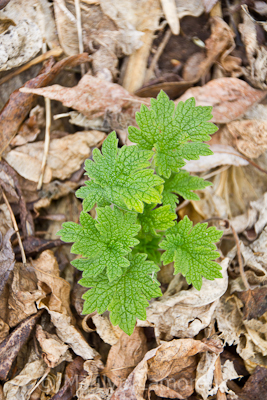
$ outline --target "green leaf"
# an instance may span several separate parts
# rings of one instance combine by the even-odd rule
[[[139,233],[137,237],[138,241],[139,239],[139,244],[133,248],[132,254],[141,253],[147,254],[147,259],[153,261],[155,264],[160,265],[161,263],[160,258],[161,260],[161,255],[159,243],[161,242],[163,235],[164,234],[160,234],[156,237],[150,234],[141,234]]]
[[[157,231],[164,231],[173,226],[174,225],[174,221],[177,217],[175,213],[170,212],[170,205],[160,206],[162,207],[155,208],[156,204],[145,205],[144,210],[142,214],[138,214],[138,221],[141,225],[143,233],[150,233],[157,236]]]
[[[132,247],[136,246],[139,242],[135,237],[140,229],[140,225],[136,223],[136,214],[132,212],[124,212],[115,207],[113,211],[108,205],[104,208],[96,208],[98,220],[94,220],[89,214],[81,211],[80,220],[81,225],[71,222],[62,223],[63,228],[58,233],[63,241],[68,242],[74,242],[71,252],[75,254],[79,254],[87,258],[74,260],[72,264],[77,268],[84,271],[84,276],[91,276],[95,277],[105,270],[108,278],[111,281],[122,275],[130,263],[126,256],[130,252]]]
[[[141,149],[152,150],[156,153],[154,158],[157,170],[160,175],[169,178],[172,171],[177,172],[185,163],[184,159],[189,160],[196,160],[202,155],[208,155],[213,154],[206,143],[199,143],[210,139],[209,135],[214,133],[218,128],[212,123],[208,122],[212,117],[211,113],[212,107],[203,106],[195,106],[195,102],[194,98],[188,99],[187,101],[178,103],[176,110],[174,102],[169,100],[168,96],[162,91],[161,91],[156,99],[151,99],[151,105],[150,109],[144,105],[141,105],[140,112],[136,113],[136,120],[140,129],[133,127],[129,127],[129,139],[133,142],[138,144]]]
[[[106,275],[102,274],[96,278],[90,278],[84,277],[80,280],[80,284],[91,289],[82,296],[85,300],[83,314],[90,314],[96,310],[100,314],[107,310],[111,311],[110,318],[113,325],[118,325],[126,334],[131,335],[134,329],[137,318],[144,320],[146,319],[146,308],[149,304],[147,300],[157,297],[162,295],[159,287],[159,283],[153,275],[160,269],[152,261],[146,261],[146,254],[137,254],[132,257],[129,267],[122,276],[111,282],[107,279]]]
[[[204,180],[204,179],[196,176],[192,176],[186,171],[182,170],[177,173],[172,173],[169,179],[165,181],[164,188],[162,195],[162,204],[165,205],[170,204],[171,206],[170,210],[175,213],[176,206],[179,202],[177,195],[181,195],[184,199],[193,200],[199,200],[198,195],[191,191],[203,189],[208,186],[212,185],[212,183]]]
[[[223,233],[222,231],[218,230],[214,227],[207,228],[208,223],[199,223],[192,227],[192,223],[186,215],[183,220],[182,220],[168,231],[166,235],[166,239],[161,244],[161,248],[165,250],[162,256],[162,260],[165,265],[173,261],[174,261],[175,274],[180,272],[185,276],[188,283],[193,285],[196,289],[200,290],[202,285],[202,277],[211,280],[222,277],[220,270],[221,269],[220,265],[213,261],[221,255],[216,251],[216,247],[214,243],[220,239]]]
[[[86,159],[85,166],[87,173],[91,180],[85,183],[85,186],[77,190],[76,196],[84,199],[83,205],[84,211],[89,211],[96,203],[100,206],[104,206],[112,203],[122,209],[134,210],[138,212],[143,212],[144,203],[161,203],[161,194],[154,187],[160,185],[164,182],[160,177],[155,174],[153,169],[147,167],[151,166],[149,161],[153,155],[153,152],[148,150],[141,150],[134,146],[124,146],[118,150],[118,142],[115,131],[106,138],[102,146],[102,155],[99,149],[94,149],[93,154],[94,161]]]

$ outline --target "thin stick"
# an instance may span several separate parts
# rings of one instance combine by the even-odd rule
[[[9,80],[14,77],[18,75],[31,67],[31,66],[36,65],[46,60],[50,57],[52,56],[57,57],[61,55],[63,51],[60,47],[57,47],[57,48],[50,50],[43,54],[39,56],[38,56],[26,64],[22,66],[15,71],[5,76],[1,79],[0,80],[0,85],[1,85]]]
[[[21,253],[22,261],[25,266],[26,264],[26,257],[22,242],[19,231],[18,227],[14,214],[6,196],[4,192],[4,191],[2,192],[3,198],[10,213],[10,214],[14,229],[16,233],[20,249]]]
[[[45,97],[45,102],[46,122],[45,135],[44,152],[42,161],[41,172],[37,187],[37,190],[40,190],[42,186],[47,160],[50,142],[50,138],[51,118],[51,103],[50,99],[46,98]],[[44,52],[46,49],[46,45],[44,42],[43,47]]]
[[[35,390],[44,380],[48,375],[50,371],[50,369],[48,366],[46,370],[44,373],[44,374],[38,382],[37,380],[37,382],[30,391],[27,395],[27,399],[29,399],[31,395]]]
[[[162,41],[158,47],[156,52],[153,58],[149,68],[147,71],[145,79],[145,83],[149,81],[153,75],[154,70],[159,59],[171,36],[172,34],[171,30],[169,29],[168,29],[165,34]]]
[[[75,0],[75,9],[76,13],[77,29],[78,34],[79,50],[80,54],[83,53],[84,49],[83,47],[82,28],[81,13],[80,4],[80,0]],[[83,76],[85,73],[85,65],[83,64],[81,64],[81,75]]]

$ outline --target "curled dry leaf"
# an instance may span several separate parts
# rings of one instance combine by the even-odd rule
[[[164,343],[155,349],[149,351],[129,376],[125,382],[117,389],[112,397],[112,400],[118,400],[125,396],[131,400],[140,400],[144,399],[145,383],[147,379],[158,384],[153,385],[153,390],[157,393],[158,389],[162,396],[167,397],[169,389],[176,392],[176,398],[185,398],[191,395],[194,390],[194,381],[197,362],[196,354],[208,351],[218,354],[222,351],[222,347],[218,342],[211,339],[205,343],[198,340],[190,339],[177,339]]]
[[[213,168],[224,165],[245,166],[249,164],[247,160],[244,159],[240,153],[230,146],[223,145],[215,144],[210,146],[210,147],[214,154],[207,156],[200,156],[198,160],[192,160],[188,161],[186,166],[182,168],[190,172],[202,172],[207,171]]]
[[[262,400],[263,398],[263,394],[266,393],[267,389],[267,369],[262,367],[257,366],[253,374],[251,375],[238,395],[229,395],[228,398],[230,400]]]
[[[14,232],[14,231],[11,227],[6,234],[3,239],[1,233],[0,234],[0,243],[1,247],[0,254],[0,292],[1,294],[9,277],[11,271],[13,270],[15,262],[15,257],[10,240]]]
[[[221,393],[225,393],[229,392],[227,385],[228,380],[238,379],[240,377],[235,370],[234,366],[232,361],[228,360],[225,363],[221,368],[222,370],[222,382],[218,385],[213,386],[214,372],[215,368],[215,364],[219,354],[216,354],[207,352],[202,354],[201,354],[199,363],[197,367],[196,376],[195,389],[197,393],[201,395],[204,400],[205,400],[210,396],[214,396],[220,390]]]
[[[72,358],[71,354],[68,349],[68,346],[61,341],[55,334],[51,334],[43,330],[42,326],[37,324],[36,329],[36,337],[41,347],[42,351],[42,355],[45,362],[49,368],[53,368],[60,364],[61,362],[66,361],[71,362]]]
[[[0,35],[0,47],[1,51],[0,58],[0,71],[6,71],[24,64],[33,58],[40,50],[42,46],[42,37],[41,32],[37,24],[26,20],[22,20],[15,26],[10,26],[7,31],[6,31]]]
[[[11,94],[11,96],[0,114],[0,141],[1,145],[0,150],[0,155],[2,154],[18,131],[19,127],[31,110],[36,100],[36,95],[21,93],[18,89]],[[89,60],[87,54],[81,54],[76,56],[65,58],[54,65],[54,62],[51,58],[42,69],[37,77],[34,78],[25,83],[24,87],[33,88],[45,86],[53,81],[53,80],[66,66],[73,67]]]
[[[0,345],[0,379],[5,381],[11,368],[19,352],[22,347],[27,341],[35,325],[43,311],[39,311],[38,313],[34,315],[29,317],[20,323],[4,341]]]
[[[203,0],[203,2],[206,14],[207,13],[209,13],[214,6],[215,6],[218,1],[219,0]]]
[[[243,311],[243,318],[247,320],[256,319],[264,314],[267,310],[267,286],[263,286],[261,287],[256,287],[255,289],[242,292],[238,293],[238,296],[243,303],[244,304]]]
[[[68,282],[59,276],[59,270],[57,261],[51,250],[48,250],[43,252],[37,260],[33,262],[36,274],[39,281],[38,286],[47,292],[48,297],[38,301],[36,306],[40,309],[44,308],[49,312],[52,322],[56,328],[57,336],[64,342],[68,344],[77,355],[79,355],[85,359],[93,359],[98,353],[92,348],[91,348],[74,324],[74,318],[70,310],[69,298],[70,294],[70,286]]]
[[[120,386],[126,379],[135,367],[143,358],[148,350],[146,337],[143,331],[143,328],[136,327],[133,333],[130,337],[123,332],[116,344],[112,346],[109,352],[106,365],[103,372],[116,386]]]
[[[30,111],[29,118],[23,123],[19,129],[18,133],[10,143],[12,147],[20,146],[25,144],[29,142],[33,142],[41,131],[40,129],[45,127],[44,110],[44,108],[38,105],[37,105]]]
[[[16,377],[5,383],[3,389],[6,400],[14,400],[27,399],[31,392],[31,390],[34,386],[39,378],[40,378],[45,374],[47,367],[45,363],[42,359],[40,359],[27,363],[23,369]]]
[[[50,48],[53,48],[59,46],[57,37],[55,24],[51,9],[50,4],[48,0],[27,0],[27,2],[20,0],[12,0],[0,13],[0,18],[7,18],[13,20],[16,25],[19,25],[21,21],[28,21],[37,24],[41,34],[41,38],[45,38],[47,43]],[[28,40],[28,36],[23,39],[26,41]]]
[[[96,327],[96,331],[101,338],[104,342],[109,344],[112,346],[116,344],[121,336],[123,331],[117,326],[113,326],[111,323],[109,318],[105,315],[100,315],[96,313],[96,314],[92,316],[92,320],[93,322]]]
[[[105,138],[105,133],[98,131],[85,131],[74,134],[71,134],[59,139],[52,139],[50,143],[49,150],[44,178],[44,183],[48,183],[53,179],[59,179],[64,180],[68,178],[81,167],[82,163],[91,155],[91,147],[95,146]],[[5,159],[20,175],[29,180],[36,182],[38,182],[40,176],[44,147],[44,142],[42,141],[33,143],[29,143],[13,150],[12,150],[5,155]]]
[[[242,120],[240,121],[233,121],[227,124],[228,129],[235,139],[235,143],[238,150],[248,158],[257,158],[265,152],[267,148],[267,121],[253,120]]]
[[[97,381],[97,379],[102,372],[103,368],[104,368],[103,364],[100,359],[85,361],[83,367],[85,371],[89,374],[79,383],[78,389],[76,393],[78,400],[87,400],[95,397],[96,400],[109,399],[114,390],[108,385],[105,387],[98,387],[100,386]]]
[[[174,337],[193,337],[210,324],[214,311],[218,303],[219,298],[227,291],[228,281],[227,268],[230,260],[226,258],[221,263],[223,279],[217,279],[210,281],[203,279],[203,285],[201,291],[197,291],[194,287],[188,290],[183,290],[173,295],[164,295],[160,301],[155,301],[147,308],[147,320],[144,322],[138,320],[138,326],[154,326],[155,334],[158,339],[169,340]]]
[[[257,37],[257,30],[256,23],[253,19],[249,14],[243,11],[242,14],[243,19],[243,23],[239,24],[238,28],[241,34],[241,37],[246,49],[246,54],[248,59],[249,65],[244,71],[247,78],[252,84],[254,86],[260,89],[267,89],[267,54],[266,47],[258,44]]]
[[[230,78],[226,77],[212,80],[202,87],[195,87],[187,90],[175,103],[186,100],[191,97],[194,97],[196,101],[196,105],[209,106],[213,107],[212,111],[213,117],[212,121],[215,123],[228,123],[240,117],[246,113],[248,109],[261,100],[266,96],[266,91],[257,90],[253,88],[245,82],[237,78]]]

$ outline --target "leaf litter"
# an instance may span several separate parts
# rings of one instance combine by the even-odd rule
[[[186,3],[177,0],[142,2],[95,0],[24,1],[0,2],[0,79],[6,77],[5,90],[11,96],[0,114],[0,188],[0,275],[0,374],[3,385],[0,389],[4,399],[127,399],[162,398],[240,400],[261,399],[266,389],[267,346],[266,327],[267,266],[266,249],[267,202],[266,55],[265,32],[266,4],[256,0],[241,6],[235,2],[190,0]],[[190,171],[200,187],[189,200],[183,200],[183,185],[180,181],[164,195],[173,196],[172,211],[182,220],[187,214],[195,225],[206,220],[210,226],[219,226],[223,233],[216,252],[224,279],[204,280],[201,291],[197,291],[178,273],[174,278],[172,258],[157,273],[163,296],[149,302],[146,317],[142,315],[130,337],[111,324],[112,313],[82,315],[84,290],[78,283],[82,275],[71,265],[83,262],[70,253],[70,247],[55,236],[63,221],[70,220],[77,224],[82,202],[73,195],[76,188],[85,188],[84,163],[112,130],[116,130],[119,148],[126,143],[129,158],[132,153],[127,127],[133,126],[132,141],[139,141],[135,116],[142,104],[150,105],[149,97],[156,97],[162,88],[176,103],[194,97],[197,105],[212,106],[213,122],[220,128],[212,135],[211,148],[214,154],[189,161],[185,167],[184,180]],[[37,190],[45,148],[46,112],[43,97],[52,99],[50,139],[42,188]],[[147,223],[147,235],[167,223],[171,226],[173,219],[157,213],[155,208],[155,218]],[[41,53],[60,47],[63,55],[31,66]],[[95,199],[88,200],[80,189],[93,217]],[[26,263],[21,262],[20,239],[27,258]],[[203,190],[202,178],[209,179],[212,185]],[[20,66],[27,68],[16,77],[11,75]],[[241,270],[250,287],[246,290]],[[19,232],[14,231],[14,218]]]

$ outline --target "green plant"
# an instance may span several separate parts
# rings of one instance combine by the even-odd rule
[[[83,313],[88,314],[97,310],[99,314],[109,309],[111,322],[120,326],[129,336],[133,331],[137,318],[144,320],[146,316],[146,309],[149,299],[162,296],[156,276],[161,260],[165,265],[174,261],[175,273],[181,272],[188,282],[200,290],[203,276],[207,279],[221,278],[220,266],[214,261],[219,256],[214,243],[220,239],[222,232],[213,227],[208,228],[206,223],[193,225],[187,217],[176,223],[176,206],[179,202],[178,195],[190,200],[197,200],[198,196],[192,190],[202,189],[212,184],[179,168],[185,166],[185,160],[196,160],[200,156],[213,154],[205,142],[218,128],[208,120],[212,118],[211,107],[196,107],[193,98],[179,103],[176,109],[174,104],[165,93],[161,92],[156,99],[151,99],[150,109],[143,105],[135,117],[139,128],[129,127],[129,139],[137,145],[118,147],[118,140],[115,132],[110,133],[102,145],[102,154],[97,148],[93,152],[93,160],[85,161],[85,170],[90,179],[76,192],[76,196],[83,199],[83,211],[80,216],[80,224],[66,222],[58,233],[64,242],[74,242],[71,252],[83,256],[71,262],[75,267],[84,272],[80,284],[90,289],[82,296],[85,300]],[[88,212],[97,204],[95,220]]]

